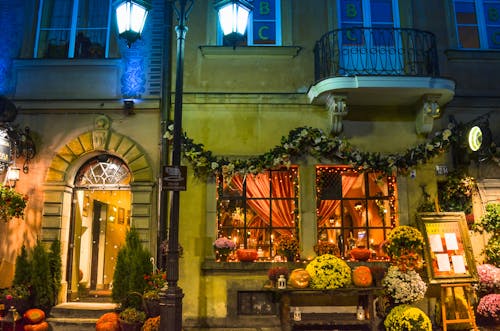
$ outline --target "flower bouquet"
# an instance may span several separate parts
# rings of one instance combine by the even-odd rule
[[[424,238],[420,231],[416,227],[402,225],[395,228],[389,234],[387,243],[384,247],[389,256],[398,267],[404,271],[407,269],[412,270],[421,268],[422,263],[421,260],[424,244]]]
[[[419,300],[423,299],[427,290],[427,285],[416,271],[412,270],[402,271],[398,268],[394,266],[390,266],[387,273],[382,280],[382,284],[385,289],[386,293],[390,296],[394,303],[401,304],[410,304]]]
[[[222,261],[226,261],[228,256],[235,250],[236,246],[236,244],[231,240],[226,237],[220,237],[214,241],[213,246],[217,255],[218,259]]]
[[[399,331],[403,330],[422,331],[432,331],[432,324],[429,317],[421,310],[418,308],[407,305],[400,305],[393,308],[387,316],[384,321],[384,325],[387,331]]]
[[[296,257],[299,252],[299,245],[298,241],[295,237],[291,236],[282,236],[279,241],[277,247],[277,253],[287,258],[287,261],[294,261]]]
[[[316,289],[334,289],[347,286],[351,283],[351,270],[345,261],[331,254],[325,254],[314,258],[306,267],[306,271],[311,275],[310,283],[310,287]]]

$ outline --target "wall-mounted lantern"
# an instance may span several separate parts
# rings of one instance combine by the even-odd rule
[[[148,13],[152,7],[149,1],[137,0],[119,0],[115,2],[115,9],[118,28],[119,36],[127,40],[127,45],[130,47],[132,43],[139,39],[143,30]]]

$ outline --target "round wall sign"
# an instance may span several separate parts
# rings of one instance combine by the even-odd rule
[[[483,133],[480,127],[478,126],[474,126],[469,130],[468,137],[468,144],[470,149],[474,152],[478,151],[481,148],[483,139]]]

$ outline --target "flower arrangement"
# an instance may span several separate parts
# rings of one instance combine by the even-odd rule
[[[385,173],[391,173],[397,170],[404,172],[410,168],[424,163],[445,151],[451,144],[459,129],[451,123],[448,128],[434,134],[432,138],[427,141],[407,150],[400,154],[392,154],[384,155],[373,152],[363,152],[352,147],[345,139],[338,137],[333,137],[325,133],[320,129],[308,127],[299,127],[289,132],[288,137],[282,137],[280,145],[261,155],[246,159],[238,159],[230,160],[226,158],[213,156],[213,152],[205,150],[203,144],[196,143],[184,133],[182,137],[183,148],[182,149],[184,158],[192,165],[195,176],[202,177],[223,173],[230,178],[235,172],[243,175],[250,173],[257,174],[263,170],[279,166],[289,166],[292,159],[304,158],[309,155],[319,160],[330,160],[334,158],[340,158],[360,171],[381,171]],[[169,123],[165,136],[170,141],[173,137],[173,125]]]
[[[496,323],[500,323],[500,294],[488,294],[481,298],[478,305],[477,309],[477,313],[483,317],[491,320]]]
[[[268,270],[268,277],[272,282],[276,282],[278,279],[280,275],[284,275],[288,280],[289,272],[289,271],[287,267],[281,266],[275,266],[277,267],[273,267]]]
[[[277,250],[278,254],[285,256],[289,260],[293,260],[299,252],[299,243],[297,239],[295,237],[291,236],[282,236],[279,241],[277,246]]]
[[[405,304],[409,304],[417,301],[423,299],[427,290],[427,285],[416,271],[412,270],[402,271],[396,266],[391,266],[382,280],[382,285],[385,289],[386,293],[391,297],[394,303]]]
[[[423,250],[424,242],[423,236],[419,230],[412,226],[402,225],[394,228],[389,234],[387,241],[387,243],[383,246],[389,256],[403,271],[407,269],[412,270],[421,268],[421,255]]]
[[[128,307],[119,313],[119,319],[124,321],[128,323],[135,323],[142,324],[146,320],[146,316],[145,312],[142,311],[132,307]]]
[[[351,270],[345,261],[331,254],[325,254],[314,258],[306,267],[306,271],[311,275],[310,284],[310,288],[321,289],[334,289],[344,287],[351,284]]]
[[[14,217],[23,217],[26,206],[28,200],[28,196],[17,192],[12,188],[0,185],[0,218],[6,221]]]
[[[337,256],[341,255],[340,254],[340,253],[338,245],[332,242],[326,241],[318,241],[318,242],[313,248],[315,252],[318,256],[325,254],[331,254]]]
[[[143,298],[146,299],[159,299],[159,293],[160,291],[164,286],[166,282],[166,273],[164,272],[158,272],[150,274],[144,276],[145,282],[146,280],[146,287],[144,291]]]
[[[429,317],[424,313],[421,309],[407,305],[400,305],[395,307],[391,310],[387,316],[384,321],[384,325],[387,331],[399,331],[403,330],[420,331],[432,331],[432,324]]]
[[[500,268],[495,267],[494,265],[488,264],[482,264],[477,266],[477,270],[479,279],[479,282],[475,286],[476,291],[481,295],[499,292],[500,288]]]
[[[236,246],[236,244],[231,240],[226,237],[220,237],[214,241],[213,246],[217,255],[218,259],[221,261],[227,261],[227,259],[230,253],[235,250]]]
[[[4,300],[23,299],[27,299],[31,296],[31,292],[29,288],[25,286],[17,285],[11,287],[0,290],[0,299]]]
[[[438,201],[442,211],[450,211],[448,212],[462,211],[466,214],[470,214],[472,211],[472,195],[476,187],[476,182],[474,178],[466,175],[463,171],[458,170],[449,173],[445,182],[441,183],[439,187]]]

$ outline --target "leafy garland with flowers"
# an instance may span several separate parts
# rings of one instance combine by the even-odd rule
[[[19,218],[24,216],[24,211],[26,207],[28,199],[28,196],[22,194],[7,186],[0,185],[0,219],[7,221],[13,218]]]
[[[264,154],[246,159],[232,159],[214,156],[212,152],[205,149],[203,144],[196,143],[183,132],[182,136],[182,149],[184,158],[193,166],[195,177],[205,177],[212,175],[222,174],[230,177],[237,173],[242,175],[249,174],[257,174],[267,169],[292,165],[293,160],[304,158],[309,155],[319,160],[327,160],[340,159],[349,164],[359,171],[379,171],[389,174],[397,170],[404,172],[411,168],[424,163],[448,149],[457,135],[455,124],[449,124],[448,128],[435,133],[433,137],[427,141],[407,150],[401,154],[390,154],[384,155],[380,153],[360,151],[349,144],[345,138],[335,137],[326,134],[320,129],[308,127],[299,127],[290,131],[287,137],[282,137],[280,144]],[[173,140],[173,124],[169,124],[164,136],[168,140]]]
[[[306,270],[311,277],[310,282],[310,287],[316,289],[334,289],[344,287],[351,284],[351,270],[348,264],[340,258],[330,254],[325,254],[316,257],[306,266]]]

